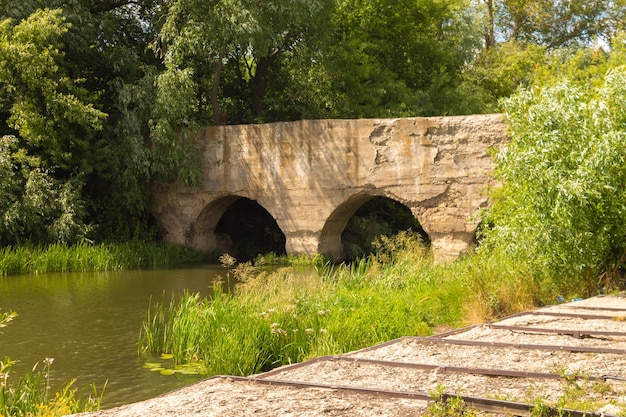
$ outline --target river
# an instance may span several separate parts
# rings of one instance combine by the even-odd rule
[[[151,300],[169,299],[173,294],[180,294],[185,290],[210,296],[212,283],[216,277],[225,273],[224,268],[217,266],[198,266],[193,268],[166,270],[150,270],[97,273],[57,273],[0,277],[0,312],[12,310],[20,315],[0,332],[0,359],[7,357],[20,362],[12,369],[16,372],[9,378],[15,378],[39,363],[41,368],[43,358],[54,358],[50,374],[51,386],[56,390],[64,382],[76,379],[75,387],[82,388],[94,383],[99,390],[106,384],[102,406],[107,408],[146,399],[197,381],[200,377],[177,374],[165,376],[145,369],[143,365],[150,358],[138,357],[137,344],[142,323]]]

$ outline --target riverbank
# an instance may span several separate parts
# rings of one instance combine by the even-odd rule
[[[405,337],[365,349],[333,357],[315,359],[248,378],[221,376],[211,378],[153,399],[107,410],[79,415],[83,417],[141,417],[151,415],[185,417],[216,416],[373,416],[436,415],[437,407],[461,407],[466,414],[494,415],[529,414],[539,407],[543,409],[577,410],[588,415],[618,415],[626,410],[624,373],[626,359],[626,298],[622,296],[601,296],[527,312],[495,323],[479,325],[427,338]],[[450,403],[439,390],[443,390],[451,399],[458,398],[459,403]],[[430,395],[439,396],[440,403],[432,403]]]

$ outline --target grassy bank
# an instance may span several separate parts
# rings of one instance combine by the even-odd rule
[[[18,274],[25,273],[105,271],[115,270],[145,268],[162,268],[175,266],[183,264],[210,260],[206,254],[176,245],[165,243],[156,243],[136,241],[131,241],[126,243],[80,244],[69,246],[61,244],[54,244],[43,246],[25,245],[0,248],[0,275]]]
[[[461,326],[524,310],[554,301],[561,290],[586,291],[585,286],[564,286],[536,275],[525,266],[497,256],[472,255],[449,264],[438,264],[433,261],[428,248],[405,234],[385,243],[385,249],[377,255],[348,266],[330,267],[306,275],[294,268],[283,268],[272,273],[260,272],[247,265],[241,265],[231,272],[240,283],[233,293],[223,293],[219,284],[211,300],[190,293],[177,300],[164,300],[150,307],[141,335],[140,350],[149,355],[172,354],[178,364],[192,363],[206,375],[222,374],[249,375],[317,356],[343,353],[406,335],[428,335],[442,328]]]

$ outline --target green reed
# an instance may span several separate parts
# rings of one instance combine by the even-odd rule
[[[141,268],[161,268],[190,263],[211,260],[207,255],[195,250],[172,244],[134,241],[123,243],[108,243],[96,244],[82,243],[69,246],[61,244],[54,244],[43,246],[37,246],[26,244],[20,246],[0,248],[0,275],[27,273],[104,271]]]

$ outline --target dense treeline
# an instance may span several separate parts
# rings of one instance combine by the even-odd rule
[[[605,91],[604,73],[625,63],[622,31],[626,10],[622,0],[574,0],[562,3],[549,0],[281,0],[270,2],[251,0],[71,0],[0,0],[0,244],[106,241],[154,237],[149,211],[151,182],[179,180],[192,184],[198,175],[192,134],[197,125],[255,123],[303,119],[447,115],[510,111],[514,134],[525,134],[527,125],[537,122],[536,113],[552,114],[553,108],[577,110],[577,100],[554,101],[570,93],[551,87],[538,94],[533,88],[554,85],[564,76],[581,86],[571,97],[605,94],[621,95],[623,91]],[[610,264],[613,271],[623,264],[624,242],[615,232],[592,264]],[[623,205],[623,170],[616,168],[617,183],[600,184],[594,202],[616,197]],[[509,182],[520,178],[513,159],[503,156],[500,175]],[[545,119],[545,129],[528,140],[543,148],[537,137],[570,125]],[[492,223],[512,218],[504,208],[491,214]],[[620,122],[609,118],[603,129],[621,130]],[[623,139],[606,144],[620,156]],[[569,184],[561,195],[575,195],[576,184]],[[546,100],[545,108],[535,111],[533,100]],[[592,200],[581,194],[573,200],[583,205]],[[552,199],[536,210],[555,210]],[[610,219],[624,219],[623,212],[613,210]],[[583,161],[601,145],[577,156]],[[569,145],[575,148],[589,136],[584,135]],[[512,228],[494,227],[502,237]],[[590,232],[607,229],[596,222]],[[504,102],[521,88],[527,91]],[[601,257],[611,253],[613,262]]]

